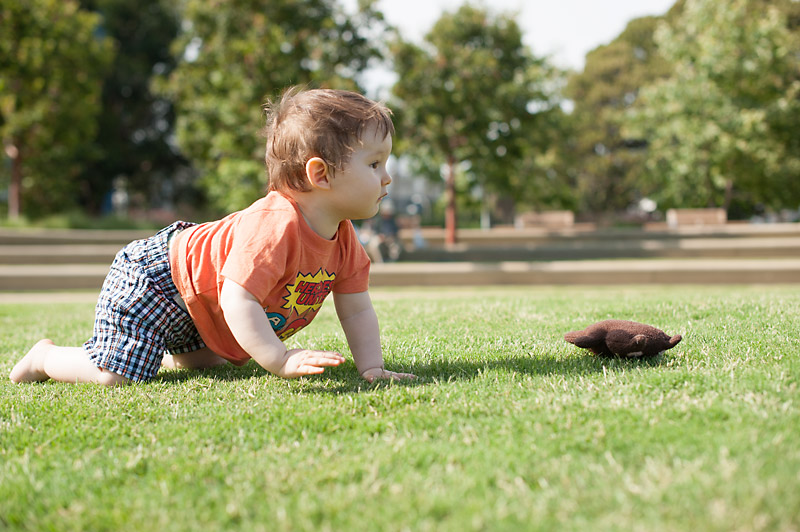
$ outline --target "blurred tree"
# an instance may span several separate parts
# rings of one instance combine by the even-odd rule
[[[345,15],[336,0],[184,0],[182,7],[183,23],[172,51],[180,61],[171,74],[157,81],[156,91],[175,102],[177,141],[183,154],[190,159],[201,174],[201,184],[216,208],[224,212],[243,208],[263,193],[266,180],[263,158],[263,144],[257,135],[263,124],[261,107],[265,100],[290,85],[299,84],[337,88],[358,89],[354,77],[367,66],[370,59],[379,55],[378,39],[383,28],[381,15],[371,8],[372,0],[359,0],[359,13]]]
[[[449,244],[456,241],[456,197],[478,186],[485,192],[521,194],[530,198],[535,191],[534,174],[541,171],[533,154],[543,151],[550,132],[543,126],[560,112],[556,99],[560,75],[543,60],[535,58],[523,44],[521,31],[512,15],[495,15],[484,9],[466,5],[456,11],[444,13],[425,38],[425,43],[420,46],[397,39],[393,46],[394,67],[399,79],[393,88],[394,102],[399,130],[398,150],[417,162],[418,168],[433,178],[439,178],[443,169],[446,188],[445,238]]]
[[[664,206],[718,206],[729,208],[733,201],[750,205],[761,203],[772,208],[797,207],[800,202],[800,92],[800,36],[797,30],[797,3],[790,0],[734,0],[724,3],[708,0],[687,0],[684,12],[674,24],[661,26],[656,35],[659,50],[673,66],[673,76],[641,92],[640,104],[630,115],[630,131],[649,139],[648,176]]]
[[[9,163],[2,171],[8,175],[8,216],[14,218],[19,217],[22,211],[32,215],[60,210],[74,202],[77,195],[75,176],[81,171],[80,162],[91,147],[96,128],[96,121],[100,108],[100,86],[114,53],[112,42],[101,34],[98,15],[81,10],[77,2],[70,0],[0,0],[0,136]]]
[[[171,102],[152,93],[149,88],[153,74],[168,74],[174,67],[176,61],[170,52],[170,45],[177,35],[180,24],[178,14],[169,0],[80,0],[81,5],[86,9],[98,12],[102,17],[102,28],[106,35],[115,42],[117,51],[116,58],[104,82],[102,94],[103,111],[94,143],[95,150],[85,169],[80,176],[82,203],[90,212],[97,213],[109,207],[103,203],[108,199],[113,180],[121,178],[127,182],[127,188],[149,198],[159,195],[159,189],[172,183],[175,170],[186,163],[169,144],[169,137],[173,132],[174,114]]]
[[[640,89],[671,73],[671,67],[658,52],[653,35],[663,17],[644,17],[629,22],[625,30],[609,44],[598,47],[587,54],[584,71],[571,76],[565,92],[574,104],[571,120],[574,132],[561,155],[562,170],[574,185],[579,211],[586,213],[608,213],[623,210],[639,199],[650,194],[650,190],[643,186],[641,175],[644,167],[647,139],[624,136],[621,129],[626,111],[636,102]],[[674,7],[667,18],[676,12]]]

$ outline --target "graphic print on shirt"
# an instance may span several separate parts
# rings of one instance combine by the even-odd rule
[[[325,298],[331,291],[336,275],[320,268],[316,274],[306,274],[298,272],[294,283],[286,286],[287,294],[284,298],[286,302],[281,308],[289,310],[288,315],[274,312],[267,312],[268,317],[276,333],[281,340],[285,340],[311,322],[321,307]]]

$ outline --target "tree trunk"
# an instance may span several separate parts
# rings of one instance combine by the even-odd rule
[[[445,183],[446,187],[445,193],[446,195],[445,221],[445,244],[449,246],[457,243],[456,224],[456,203],[455,170],[456,162],[452,156],[448,158]]]
[[[11,159],[11,171],[10,182],[8,192],[8,218],[12,220],[19,219],[21,212],[21,195],[22,173],[22,163],[21,156],[17,147],[13,145],[6,145],[6,153]]]
[[[727,213],[730,209],[730,207],[733,197],[734,184],[732,179],[727,179],[725,185],[725,191],[723,207]]]

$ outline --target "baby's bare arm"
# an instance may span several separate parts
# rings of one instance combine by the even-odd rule
[[[226,322],[238,343],[260,366],[274,374],[286,378],[293,378],[298,376],[323,373],[324,367],[337,366],[345,360],[339,353],[301,349],[288,350],[274,332],[264,311],[257,299],[248,291],[233,281],[225,280],[220,295],[220,302]]]
[[[361,376],[371,382],[377,378],[402,379],[415,377],[411,374],[394,372],[385,370],[382,352],[378,319],[367,291],[359,293],[351,294],[340,294],[334,293],[334,300],[338,317],[344,331],[358,371]]]

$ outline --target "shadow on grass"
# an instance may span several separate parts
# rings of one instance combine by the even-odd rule
[[[424,376],[440,380],[473,379],[485,372],[512,373],[536,376],[561,376],[567,378],[586,376],[598,373],[624,371],[636,368],[658,367],[667,362],[663,355],[646,359],[603,358],[591,355],[575,356],[555,356],[519,355],[476,361],[453,361],[442,359],[416,365],[410,370],[420,376]]]
[[[467,381],[482,379],[485,374],[519,374],[540,377],[558,376],[569,380],[601,373],[629,371],[636,368],[655,368],[664,365],[668,359],[663,355],[642,359],[603,358],[591,355],[569,356],[556,356],[518,355],[475,361],[437,359],[414,364],[410,366],[390,364],[388,369],[416,374],[417,379],[398,381],[381,380],[370,384],[360,377],[353,362],[349,361],[339,367],[327,369],[324,375],[297,379],[293,393],[316,393],[331,394],[354,393],[392,386],[413,387],[434,385],[444,382]],[[210,379],[214,381],[240,381],[257,378],[272,378],[268,372],[252,361],[243,366],[228,365],[208,370],[188,370],[166,371],[159,373],[153,381],[165,383],[177,383],[203,379]]]

